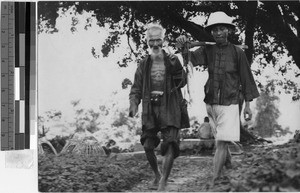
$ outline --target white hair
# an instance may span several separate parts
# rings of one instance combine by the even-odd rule
[[[162,39],[164,39],[165,35],[165,30],[160,24],[156,23],[152,23],[148,24],[146,32],[146,38],[147,42],[149,39],[149,35],[150,31],[154,29],[158,29],[161,30],[162,34]]]

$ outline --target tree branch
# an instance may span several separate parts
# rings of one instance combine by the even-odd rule
[[[189,33],[196,39],[200,41],[214,41],[210,34],[207,33],[202,26],[198,25],[193,22],[185,20],[184,17],[179,14],[179,10],[173,10],[169,3],[159,3],[154,6],[153,7],[153,3],[145,2],[131,2],[131,5],[137,12],[146,13],[153,16],[157,19],[159,19],[162,23],[163,24],[170,26],[177,26]]]
[[[264,31],[270,34],[276,34],[276,35],[281,42],[285,45],[289,52],[292,56],[299,69],[300,67],[300,40],[295,34],[287,23],[284,22],[284,19],[278,7],[276,2],[272,2],[266,1],[264,3],[264,8],[267,12],[269,17],[262,17],[262,22],[260,26],[264,29]],[[300,10],[300,3],[298,3],[298,7]]]
[[[130,51],[130,55],[133,54],[134,54],[135,57],[137,57],[137,53],[135,53],[130,43],[130,35],[127,33],[126,32],[127,38],[127,43],[129,47],[131,52]]]

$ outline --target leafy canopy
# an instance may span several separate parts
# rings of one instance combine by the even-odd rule
[[[134,60],[138,62],[146,52],[147,47],[144,34],[147,23],[159,21],[166,30],[166,39],[171,47],[175,48],[175,39],[180,35],[184,34],[189,36],[191,40],[204,41],[213,41],[212,37],[204,29],[202,24],[193,22],[193,18],[202,16],[206,19],[211,12],[218,11],[223,11],[236,19],[234,21],[238,28],[235,35],[231,37],[231,41],[236,44],[246,44],[249,48],[245,50],[248,60],[252,62],[254,58],[259,57],[265,59],[261,63],[262,69],[266,66],[271,65],[276,66],[280,65],[279,71],[284,75],[291,65],[295,65],[300,69],[300,58],[299,17],[300,3],[297,1],[195,1],[89,1],[84,1],[74,2],[70,1],[55,2],[38,2],[38,12],[39,20],[38,33],[57,33],[56,20],[60,14],[65,14],[68,10],[72,9],[72,23],[70,27],[71,32],[76,34],[76,26],[78,23],[77,15],[86,12],[93,13],[91,17],[86,20],[86,30],[90,29],[92,19],[96,19],[99,26],[107,28],[111,30],[110,34],[102,46],[101,52],[104,57],[108,57],[115,47],[120,44],[120,36],[126,35],[130,52],[117,64],[122,67],[125,67]],[[277,58],[284,57],[286,52],[291,57],[286,64],[280,64]],[[295,101],[299,98],[299,94],[300,90],[296,88],[296,92],[293,91]],[[99,57],[95,48],[91,48],[94,57]],[[260,76],[261,69],[258,69],[255,73]],[[300,72],[296,71],[293,76],[299,76]],[[286,85],[288,80],[279,83]]]

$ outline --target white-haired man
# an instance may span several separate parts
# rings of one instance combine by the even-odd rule
[[[178,58],[174,55],[168,54],[163,50],[164,36],[165,30],[159,24],[152,24],[147,27],[146,35],[147,43],[150,49],[150,54],[145,57],[139,64],[135,74],[133,85],[132,85],[129,97],[130,100],[129,115],[131,117],[135,116],[138,110],[138,105],[142,102],[142,128],[141,143],[143,146],[149,163],[155,174],[155,178],[152,185],[159,191],[164,191],[166,188],[168,178],[175,158],[179,156],[179,131],[182,127],[184,125],[188,126],[188,120],[184,121],[181,114],[182,110],[181,104],[183,100],[182,94],[180,88],[186,84],[186,75]],[[161,153],[164,157],[162,167],[162,173],[160,173],[157,162],[157,158],[155,154],[154,149],[159,145],[160,141],[159,137],[157,136],[158,132],[161,132],[162,143],[161,144]]]
[[[214,158],[214,168],[213,185],[219,179],[221,178],[221,172],[224,165],[226,166],[230,165],[230,153],[228,145],[231,141],[240,141],[240,131],[239,102],[240,94],[242,94],[245,100],[244,117],[251,120],[252,114],[250,107],[250,101],[259,96],[259,94],[245,54],[242,49],[232,44],[228,40],[228,35],[234,31],[235,26],[229,16],[223,12],[218,11],[211,14],[208,20],[208,24],[204,29],[211,33],[216,43],[215,45],[207,45],[191,52],[191,61],[193,66],[204,65],[208,67],[209,76],[204,88],[205,95],[204,102],[205,102],[210,125],[211,125],[216,142],[216,152]],[[177,37],[177,43],[183,46],[187,42],[187,38],[184,36]]]

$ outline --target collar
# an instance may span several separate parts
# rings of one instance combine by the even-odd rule
[[[228,46],[230,43],[228,40],[227,42],[220,44],[216,44],[217,47],[220,48]]]
[[[163,54],[163,58],[165,62],[167,60],[165,59],[169,56],[168,55],[165,51],[166,50],[162,50]],[[152,55],[148,54],[147,61],[148,62],[152,61],[151,56]]]

